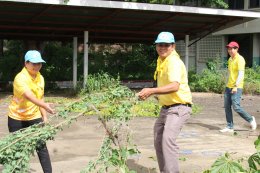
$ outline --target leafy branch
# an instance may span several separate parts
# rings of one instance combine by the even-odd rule
[[[123,172],[121,173],[131,172],[127,167],[126,162],[129,156],[138,152],[135,145],[131,144],[130,130],[127,123],[132,117],[131,108],[136,102],[136,99],[133,92],[126,87],[119,85],[118,81],[105,74],[101,74],[90,78],[88,84],[90,85],[86,90],[82,90],[80,99],[66,105],[60,106],[57,114],[51,118],[49,123],[45,124],[42,123],[34,125],[11,134],[0,140],[0,164],[4,165],[3,173],[24,172],[28,172],[29,166],[30,156],[34,153],[35,149],[48,141],[53,139],[57,132],[62,130],[63,127],[72,123],[79,117],[83,115],[97,115],[105,129],[105,136],[99,154],[98,159],[89,163],[83,172],[107,172],[109,168],[116,172]],[[52,120],[57,117],[64,118],[62,122],[55,124]],[[72,115],[76,112],[80,112],[76,115]],[[96,89],[96,84],[98,84],[98,89]]]
[[[257,152],[252,155],[248,158],[249,169],[245,169],[242,165],[241,163],[243,160],[244,159],[234,160],[229,153],[227,153],[216,160],[211,167],[211,169],[209,170],[204,171],[203,173],[259,173],[260,167],[260,136],[258,136],[258,139],[254,142]]]

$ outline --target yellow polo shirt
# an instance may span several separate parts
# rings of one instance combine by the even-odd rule
[[[183,62],[177,52],[174,50],[171,54],[162,61],[160,57],[158,57],[157,64],[156,72],[155,75],[155,79],[157,76],[157,83],[158,87],[164,86],[169,84],[173,82],[177,82],[180,84],[179,89],[177,92],[173,92],[168,94],[162,94],[158,96],[159,98],[159,104],[162,105],[170,105],[179,103],[184,104],[192,104],[192,97],[190,89],[188,85],[188,81],[186,68]]]
[[[13,119],[25,121],[40,118],[42,117],[38,106],[33,103],[25,98],[23,95],[26,91],[30,90],[34,95],[37,99],[42,99],[44,94],[44,79],[40,73],[38,73],[35,79],[32,78],[28,72],[26,68],[23,68],[21,72],[17,74],[14,80],[13,87],[13,97],[9,106],[9,117],[13,118]]]
[[[227,85],[228,88],[232,88],[235,87],[236,81],[238,77],[238,71],[244,71],[245,69],[245,61],[243,57],[237,53],[233,59],[230,57],[228,61],[228,65],[229,77]],[[242,79],[239,84],[240,85],[236,87],[238,88],[243,88],[244,83],[244,79]]]

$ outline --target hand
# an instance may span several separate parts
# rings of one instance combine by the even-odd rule
[[[153,94],[153,88],[145,88],[143,89],[138,93],[137,94],[140,99],[143,100],[147,99],[149,96]]]
[[[44,109],[48,112],[48,113],[53,114],[55,113],[54,109],[51,108],[52,103],[45,103]]]
[[[233,94],[237,92],[237,87],[233,87],[235,88],[232,88],[231,93]]]

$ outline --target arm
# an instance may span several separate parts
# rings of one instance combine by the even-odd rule
[[[231,93],[236,93],[237,92],[237,88],[242,80],[243,80],[244,76],[244,71],[240,70],[238,72],[238,76],[234,87],[232,89]]]
[[[41,107],[39,108],[41,113],[43,122],[46,123],[48,122],[47,113],[45,109]]]
[[[31,101],[31,102],[44,109],[48,112],[52,114],[54,114],[54,110],[51,108],[50,103],[46,103],[42,100],[41,99],[37,99],[30,90],[26,90],[28,91],[24,92],[23,96],[27,99]]]
[[[180,84],[177,82],[173,82],[169,84],[161,87],[153,88],[145,88],[141,90],[138,94],[138,97],[143,100],[147,99],[150,96],[154,94],[166,94],[178,91],[179,87]]]
[[[243,70],[239,70],[238,73],[238,75],[235,86],[237,86],[235,87],[239,86],[240,82],[243,80],[244,76],[244,71]]]

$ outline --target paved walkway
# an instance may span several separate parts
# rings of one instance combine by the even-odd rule
[[[255,151],[253,143],[260,134],[260,112],[259,110],[260,96],[243,96],[242,104],[247,111],[256,117],[259,127],[255,132],[249,131],[250,127],[245,121],[236,114],[234,118],[237,135],[229,134],[222,134],[217,131],[225,126],[225,121],[223,105],[223,95],[219,94],[193,93],[193,100],[195,104],[202,106],[202,111],[198,114],[191,117],[178,138],[178,142],[180,149],[180,164],[181,172],[186,173],[200,173],[209,168],[216,158],[228,151],[234,153],[235,158],[252,155]],[[86,166],[88,162],[96,157],[103,138],[104,130],[97,117],[81,117],[77,122],[73,123],[71,127],[65,129],[56,136],[54,141],[49,141],[48,146],[52,161],[54,173],[78,173]],[[158,173],[158,168],[156,160],[155,153],[153,146],[153,136],[152,131],[155,118],[135,118],[130,122],[130,126],[133,131],[134,142],[142,153],[129,159],[129,163],[130,167],[140,173]],[[6,118],[8,102],[3,102],[4,97],[0,93],[0,138],[8,134],[7,129],[7,118]],[[33,157],[31,161],[31,167],[30,172],[42,172],[37,157]]]

